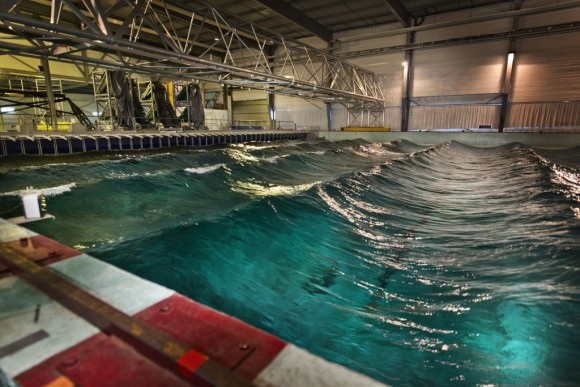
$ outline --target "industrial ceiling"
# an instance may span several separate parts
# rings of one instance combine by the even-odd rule
[[[314,35],[328,42],[333,40],[333,33],[366,27],[373,27],[398,22],[403,27],[409,27],[414,19],[419,19],[431,15],[501,3],[513,3],[509,0],[407,0],[403,1],[395,0],[370,0],[360,1],[336,0],[301,0],[297,1],[285,0],[212,0],[207,3],[212,6],[270,30],[280,35],[296,39]],[[176,3],[185,3],[181,1],[172,1]]]
[[[331,51],[338,33],[364,27],[396,26],[394,32],[403,33],[421,28],[425,16],[501,3],[509,5],[512,1],[482,0],[417,0],[409,1],[387,0],[369,0],[358,2],[342,0],[214,0],[205,2],[197,0],[4,0],[0,4],[0,55],[46,58],[85,67],[86,79],[91,68],[118,69],[155,76],[209,81],[231,86],[265,90],[269,92],[311,98],[380,110],[385,106],[382,91],[373,73],[363,68],[353,65],[341,58],[356,56],[358,52],[342,53],[340,58]],[[303,43],[303,39],[317,37],[318,49]],[[384,48],[398,51],[416,48],[410,46]],[[510,9],[517,9],[522,1],[516,0]],[[552,6],[566,7],[576,0]],[[500,39],[508,37],[503,35],[483,37]]]

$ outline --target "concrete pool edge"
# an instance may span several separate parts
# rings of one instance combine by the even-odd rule
[[[137,322],[145,324],[206,355],[248,382],[261,386],[304,386],[311,385],[378,386],[383,385],[368,377],[318,357],[232,317],[198,303],[162,286],[153,283],[0,218],[0,252],[2,262],[6,263],[6,251],[18,251],[31,260],[57,273],[99,299],[132,317]],[[106,377],[108,382],[144,381],[149,385],[179,385],[188,383],[172,370],[160,366],[116,336],[107,334],[94,325],[65,307],[28,282],[17,276],[9,276],[4,263],[0,269],[0,342],[0,370],[23,386],[65,383],[59,385],[99,385]]]
[[[447,142],[456,141],[466,145],[478,147],[493,147],[505,145],[511,143],[520,143],[531,147],[549,149],[562,149],[580,146],[580,133],[528,133],[524,132],[492,133],[454,132],[363,132],[319,131],[317,137],[332,141],[336,141],[362,139],[371,142],[384,142],[402,140],[407,140],[419,145],[436,145]]]

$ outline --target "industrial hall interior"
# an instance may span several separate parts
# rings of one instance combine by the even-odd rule
[[[580,0],[0,0],[0,386],[20,387],[183,386],[264,387],[373,386],[576,386],[580,377]]]
[[[220,130],[242,129],[332,131],[347,127],[388,128],[392,131],[424,131],[444,129],[503,131],[574,131],[579,125],[578,31],[579,9],[576,1],[501,1],[375,0],[354,4],[344,1],[187,1],[24,1],[6,0],[1,3],[0,132],[13,136],[54,133],[95,133],[111,131]]]

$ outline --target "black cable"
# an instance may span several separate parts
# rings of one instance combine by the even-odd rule
[[[0,216],[4,216],[3,215],[11,212],[17,209],[22,206],[22,203],[19,203],[19,204],[12,208],[8,210],[0,212]]]

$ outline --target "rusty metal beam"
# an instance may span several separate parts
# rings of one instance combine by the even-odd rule
[[[201,382],[214,386],[251,386],[252,384],[209,358],[205,355],[176,340],[146,324],[135,319],[89,293],[80,287],[71,282],[68,278],[49,267],[43,267],[29,259],[22,253],[6,245],[0,245],[0,262],[17,275],[42,291],[72,311],[110,335],[115,335],[161,366],[173,372],[194,384]],[[196,367],[189,366],[195,362]]]

